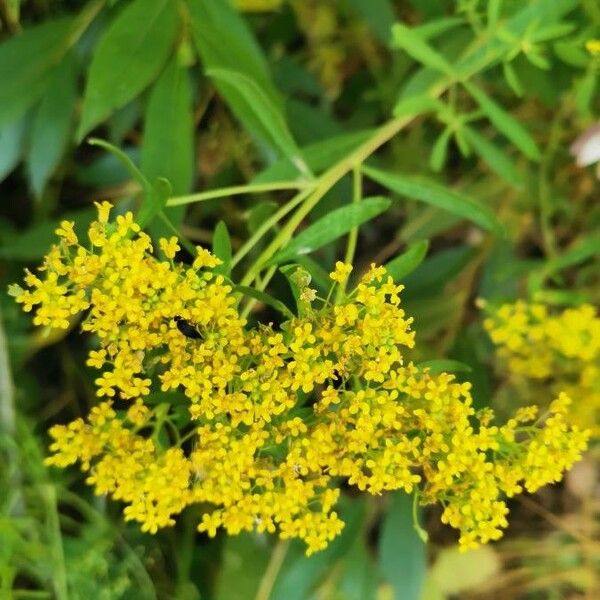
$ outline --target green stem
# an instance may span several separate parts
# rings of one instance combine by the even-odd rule
[[[271,555],[270,561],[264,574],[260,582],[259,587],[255,596],[255,600],[269,600],[273,588],[284,561],[289,545],[289,540],[279,540]]]
[[[294,208],[303,202],[310,193],[313,188],[307,188],[306,190],[302,190],[281,207],[259,227],[249,239],[241,246],[232,259],[232,268],[236,266],[249,251],[250,251],[269,229],[275,225]]]
[[[314,189],[310,193],[299,208],[255,261],[248,271],[242,281],[242,285],[247,285],[251,283],[267,261],[292,237],[297,227],[329,190],[345,175],[356,166],[360,164],[382,145],[388,141],[413,120],[414,116],[405,116],[391,120],[380,128],[367,140],[343,159],[324,173],[316,180]],[[445,89],[445,85],[434,91],[435,97],[439,96]]]
[[[300,190],[308,188],[312,186],[311,182],[307,181],[299,180],[297,181],[287,181],[273,182],[261,184],[252,184],[233,186],[187,195],[177,196],[168,199],[167,206],[177,206],[235,195],[248,194],[253,194],[271,191],[290,190]]]
[[[263,292],[266,287],[274,275],[277,269],[276,265],[269,268],[260,282],[254,287],[259,290]],[[254,306],[258,301],[254,298],[250,298],[244,309],[242,310],[241,314],[242,318],[247,318],[247,317]]]
[[[348,237],[346,250],[344,259],[344,263],[348,264],[352,264],[356,248],[358,235],[358,227],[354,227],[349,233]],[[359,203],[362,198],[362,178],[361,165],[355,165],[353,168],[353,203]],[[346,291],[347,279],[338,285],[336,292],[335,303],[339,304],[344,296]]]

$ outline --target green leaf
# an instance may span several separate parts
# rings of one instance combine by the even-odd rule
[[[393,259],[385,265],[386,271],[392,276],[393,280],[397,282],[401,280],[416,269],[420,265],[427,253],[429,246],[429,240],[420,240],[411,245],[406,251]]]
[[[386,44],[391,43],[391,25],[395,20],[395,13],[393,3],[389,0],[371,0],[367,3],[362,0],[346,0],[346,3],[360,20],[370,27],[379,39]]]
[[[0,182],[17,166],[22,157],[25,145],[25,140],[28,127],[26,118],[22,118],[6,125],[0,132]]]
[[[435,143],[430,156],[430,166],[433,171],[437,172],[441,171],[446,161],[448,146],[452,131],[448,126],[438,137]]]
[[[422,35],[417,31],[406,26],[401,23],[397,23],[392,26],[392,31],[394,46],[402,49],[414,59],[426,66],[449,75],[453,75],[454,71],[451,65],[435,50],[427,43]]]
[[[166,206],[168,198],[172,195],[172,188],[170,182],[166,178],[158,177],[153,182],[150,189],[144,195],[143,201],[137,216],[137,221],[142,228],[149,226],[159,214],[163,214],[163,222],[165,219],[164,210]],[[185,238],[180,238],[183,244]]]
[[[229,3],[221,0],[187,1],[194,40],[206,71],[214,79],[219,91],[233,112],[248,131],[290,159],[301,171],[305,169],[297,148],[283,117],[283,104],[279,94],[272,82],[265,58],[245,21]]]
[[[229,276],[231,271],[232,249],[230,236],[226,225],[223,221],[219,221],[214,231],[212,251],[223,263],[214,268],[213,272]]]
[[[436,182],[427,179],[390,173],[370,167],[363,166],[363,172],[369,177],[389,189],[401,195],[433,205],[471,221],[481,227],[498,235],[504,235],[504,228],[502,224],[488,207],[463,194],[443,186]]]
[[[428,369],[430,374],[437,375],[441,373],[471,372],[472,368],[468,365],[460,361],[449,359],[437,359],[435,360],[425,361],[417,364],[418,369]]]
[[[288,307],[281,301],[264,292],[251,287],[239,285],[235,285],[233,290],[247,296],[248,296],[273,308],[289,319],[295,317]]]
[[[52,74],[53,70],[61,61],[68,48],[68,36],[73,20],[66,17],[28,28],[22,33],[11,38],[0,45],[0,129],[20,117],[42,96]]]
[[[364,130],[362,131],[340,134],[303,147],[301,152],[308,167],[315,173],[320,173],[340,160],[355,149],[372,135],[373,130]],[[265,183],[293,179],[297,174],[297,169],[288,159],[284,158],[276,162],[260,173],[251,181],[255,183]]]
[[[506,81],[513,91],[518,97],[522,97],[524,93],[523,88],[521,82],[514,69],[511,62],[505,61],[502,63],[503,73]]]
[[[244,105],[244,114],[236,114],[241,121],[245,121],[244,115],[252,114],[252,120],[258,122],[270,141],[272,146],[277,149],[293,163],[299,172],[308,173],[300,152],[289,130],[282,111],[269,97],[257,83],[249,77],[239,72],[223,69],[207,69],[206,74],[230,91],[235,93],[238,99],[237,107]]]
[[[517,188],[523,187],[523,180],[516,167],[513,161],[493,143],[479,133],[475,129],[465,126],[463,132],[465,136],[475,151],[486,163],[489,167],[507,182]]]
[[[64,153],[71,130],[73,113],[76,99],[76,82],[73,62],[67,59],[55,70],[33,119],[27,162],[28,177],[32,189],[37,198],[41,195],[48,180],[56,168]]]
[[[535,161],[539,161],[541,157],[539,150],[535,142],[523,126],[513,117],[479,88],[466,80],[463,84],[495,127],[517,146],[528,158]]]
[[[292,239],[287,245],[270,260],[269,264],[282,262],[301,254],[308,254],[339,238],[354,228],[374,218],[389,208],[391,204],[390,200],[382,197],[375,197],[365,199],[358,203],[349,204],[334,210],[324,216],[309,226]]]
[[[427,40],[439,36],[447,31],[465,23],[465,19],[461,17],[446,17],[430,20],[429,19],[424,24],[414,27],[413,29],[421,38]]]
[[[121,11],[102,36],[93,54],[88,76],[83,103],[82,114],[77,136],[80,140],[93,128],[134,98],[154,80],[165,63],[172,49],[178,24],[177,5],[171,0],[135,0]]]
[[[380,569],[386,581],[393,587],[395,600],[419,600],[424,582],[426,569],[426,546],[415,531],[413,519],[413,502],[411,496],[401,491],[394,493],[383,524],[379,545],[379,561]]]
[[[152,88],[147,107],[145,118],[144,134],[141,152],[141,170],[150,181],[160,177],[168,179],[172,186],[174,194],[184,194],[190,191],[194,177],[194,130],[191,101],[191,94],[187,71],[178,64],[175,56],[169,62]],[[165,208],[165,213],[177,227],[183,220],[187,208],[183,206]],[[157,222],[152,226],[152,234],[156,237],[165,236],[167,231],[165,224]]]
[[[150,94],[145,116],[144,133],[141,154],[141,170],[150,181],[158,177],[166,177],[171,183],[174,194],[186,194],[193,185],[194,167],[193,133],[194,129],[192,114],[190,86],[186,69],[179,66],[174,56],[169,62],[154,85]]]

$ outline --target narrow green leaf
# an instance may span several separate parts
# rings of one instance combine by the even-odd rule
[[[213,252],[223,263],[212,270],[216,273],[220,273],[228,277],[231,271],[232,249],[230,236],[226,225],[223,221],[219,221],[214,231],[212,248]]]
[[[383,524],[379,545],[379,566],[386,581],[394,588],[394,600],[420,600],[426,569],[426,546],[415,531],[413,517],[413,502],[412,497],[401,491],[394,493]]]
[[[448,126],[438,137],[433,147],[430,157],[430,167],[435,172],[441,171],[446,161],[448,146],[452,131]]]
[[[0,44],[0,128],[21,117],[42,95],[52,75],[53,68],[60,63],[68,47],[68,36],[73,20],[66,18],[61,18],[32,27]]]
[[[268,294],[267,293],[248,286],[237,285],[233,287],[235,291],[255,299],[273,308],[289,319],[294,317],[293,313],[290,310],[284,303]]]
[[[366,198],[358,203],[346,205],[330,212],[302,231],[296,236],[279,252],[268,262],[272,264],[282,262],[298,255],[310,253],[341,237],[352,229],[372,219],[382,213],[390,207],[391,203],[387,198],[380,197]]]
[[[89,71],[83,103],[81,120],[77,134],[79,139],[118,109],[133,99],[153,81],[165,63],[172,49],[177,27],[178,17],[176,4],[170,0],[135,0],[121,11],[102,36],[94,52]]]
[[[393,42],[395,47],[401,48],[414,59],[428,67],[442,72],[448,75],[453,75],[454,71],[451,65],[435,50],[428,44],[419,32],[406,26],[401,23],[395,23],[392,28]]]
[[[420,265],[427,253],[429,246],[429,240],[420,240],[411,245],[406,251],[393,259],[385,265],[386,271],[392,276],[393,280],[397,282],[401,280],[416,269]]]
[[[144,134],[141,152],[141,170],[150,181],[160,177],[168,179],[172,186],[174,194],[187,194],[191,189],[194,177],[194,130],[191,101],[191,94],[187,70],[178,65],[175,56],[169,62],[152,88],[147,107],[145,118]],[[165,213],[177,227],[183,220],[187,208],[183,206],[165,208]],[[152,233],[155,237],[165,235],[165,225],[157,222],[153,226]]]
[[[311,171],[318,174],[340,160],[356,148],[373,134],[373,130],[364,130],[356,132],[345,133],[331,137],[303,147],[301,151],[303,157]],[[297,176],[297,168],[286,158],[282,158],[257,175],[251,182],[256,183],[264,183],[291,179]]]
[[[541,157],[538,147],[533,139],[522,125],[513,117],[479,88],[466,80],[463,84],[495,127],[517,146],[526,156],[532,160],[539,161]]]
[[[28,129],[27,118],[22,118],[6,125],[0,132],[0,181],[2,181],[17,165],[21,159],[24,150],[26,134]]]
[[[524,91],[521,82],[514,69],[512,65],[509,61],[504,61],[502,64],[503,74],[506,81],[513,91],[518,97],[523,97]]]
[[[489,167],[507,182],[517,188],[521,188],[523,184],[523,180],[512,160],[494,144],[474,129],[469,127],[464,127],[464,135],[472,146],[477,154],[484,160]]]
[[[276,148],[293,163],[300,172],[308,172],[297,146],[290,132],[282,112],[257,83],[249,77],[239,72],[223,69],[207,69],[207,75],[236,93],[238,97],[245,105],[245,111],[250,112],[268,136],[272,146]],[[237,117],[244,121],[243,114]]]
[[[449,359],[437,359],[435,360],[425,361],[417,364],[418,369],[428,369],[430,374],[437,375],[444,372],[448,373],[463,372],[471,372],[472,370],[470,366],[460,361]]]
[[[442,17],[437,19],[429,20],[421,25],[416,26],[413,29],[421,38],[426,40],[439,36],[447,31],[465,23],[465,19],[461,17]]]
[[[29,144],[29,151],[27,161],[29,182],[34,193],[37,197],[41,195],[46,184],[62,157],[71,131],[73,113],[76,99],[76,82],[73,62],[67,59],[55,69],[42,100],[34,116]]]
[[[504,235],[504,227],[492,211],[488,207],[461,193],[443,186],[436,182],[422,178],[391,173],[370,167],[363,166],[363,171],[367,176],[389,189],[401,195],[409,197],[443,209],[475,223],[481,227],[498,235]]]

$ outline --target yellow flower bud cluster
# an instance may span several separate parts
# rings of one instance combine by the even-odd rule
[[[563,391],[574,400],[571,409],[574,419],[580,426],[592,428],[596,436],[599,432],[600,420],[600,318],[592,305],[585,304],[554,313],[544,304],[531,304],[520,300],[515,303],[503,305],[483,322],[493,342],[498,346],[498,355],[501,364],[507,371],[514,385],[525,393],[548,397],[554,397]]]
[[[36,323],[53,327],[67,327],[78,312],[84,312],[82,330],[93,333],[99,345],[89,352],[88,365],[102,371],[95,384],[101,401],[86,419],[52,427],[49,463],[62,468],[78,462],[98,494],[107,494],[126,503],[125,517],[139,522],[145,532],[169,526],[187,505],[198,504],[205,510],[197,529],[213,537],[220,528],[233,535],[243,531],[278,532],[281,538],[299,538],[307,544],[307,555],[326,547],[344,526],[335,509],[342,481],[374,495],[398,488],[417,495],[423,504],[442,503],[443,521],[460,530],[460,544],[465,549],[500,537],[507,524],[505,497],[558,480],[585,449],[588,433],[568,424],[566,417],[567,396],[562,396],[537,422],[535,409],[524,409],[500,428],[492,424],[492,411],[474,414],[469,383],[458,383],[450,373],[435,375],[405,360],[403,353],[415,345],[411,322],[400,306],[401,287],[380,267],[372,266],[338,304],[305,300],[302,314],[280,324],[249,327],[238,311],[239,296],[227,278],[212,271],[220,260],[201,248],[190,267],[173,262],[177,240],[163,240],[158,243],[168,261],[156,257],[149,237],[141,231],[130,212],[109,222],[110,205],[100,204],[98,220],[89,227],[90,251],[73,240],[72,226],[61,224],[58,244],[52,248],[42,268],[43,277],[25,276],[29,290],[19,290],[17,299],[27,311],[36,307]],[[339,263],[331,276],[334,281],[344,282],[352,267]]]

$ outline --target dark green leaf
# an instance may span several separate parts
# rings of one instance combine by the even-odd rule
[[[292,239],[286,246],[271,259],[270,264],[282,262],[301,254],[307,254],[316,250],[337,239],[356,227],[372,219],[388,209],[391,203],[388,199],[381,197],[366,198],[360,202],[347,205],[334,210],[324,216],[309,226]]]
[[[259,301],[273,308],[289,319],[294,317],[293,313],[290,310],[283,302],[274,298],[265,292],[250,287],[239,285],[234,286],[235,291]]]
[[[243,122],[258,122],[262,130],[267,134],[272,146],[289,159],[299,172],[307,174],[308,172],[298,148],[290,132],[281,109],[271,100],[258,83],[242,73],[231,70],[219,69],[207,69],[206,74],[220,84],[221,88],[228,89],[231,95],[235,94],[239,101],[236,105],[239,111],[241,106],[244,106],[243,112],[236,115]],[[246,118],[251,115],[250,119]]]
[[[88,144],[100,147],[109,152],[116,158],[117,158],[129,173],[140,185],[145,191],[149,191],[151,189],[151,185],[147,179],[134,163],[131,157],[119,148],[104,140],[97,138],[88,138]]]
[[[147,106],[141,156],[141,170],[150,181],[160,176],[168,179],[172,186],[174,194],[185,194],[191,190],[194,177],[194,128],[193,124],[190,88],[187,71],[178,64],[175,56],[169,62],[154,85]],[[165,213],[176,226],[180,226],[186,211],[186,205],[165,208]],[[163,222],[155,222],[151,230],[153,237],[159,237],[167,234],[167,228]]]
[[[61,159],[68,141],[71,130],[72,120],[76,97],[76,84],[74,66],[71,60],[67,59],[55,70],[33,119],[27,163],[30,185],[36,196],[40,197],[47,182]]]
[[[224,275],[229,276],[231,269],[232,252],[231,241],[227,227],[223,221],[219,221],[214,231],[212,251],[223,263],[212,270],[216,273],[220,273]]]
[[[426,361],[417,364],[417,367],[421,369],[428,369],[430,374],[437,375],[441,373],[469,372],[472,370],[470,366],[460,361],[449,359],[438,359],[434,360]]]
[[[27,129],[27,122],[26,118],[22,118],[6,125],[0,132],[0,182],[16,167],[22,157]]]
[[[62,18],[29,28],[0,45],[0,129],[21,116],[42,96],[52,74],[53,68],[59,64],[68,48],[68,36],[72,19]]]
[[[426,548],[424,543],[417,534],[414,527],[412,508],[412,497],[401,491],[394,493],[383,524],[379,546],[379,562],[381,571],[386,581],[393,587],[395,600],[420,600],[426,569]]]
[[[492,142],[480,134],[474,129],[469,127],[465,127],[463,133],[478,155],[485,161],[489,168],[495,172],[506,181],[517,188],[522,187],[523,183],[521,175],[519,174],[513,161]]]
[[[463,194],[443,186],[436,182],[421,178],[391,173],[365,166],[363,170],[366,175],[391,190],[401,195],[433,205],[469,220],[490,231],[500,235],[504,235],[504,227],[491,210],[486,206]]]
[[[401,23],[395,23],[392,29],[393,41],[394,46],[402,49],[414,59],[426,66],[449,75],[453,75],[453,68],[442,56],[427,43],[422,35],[417,30],[407,27]]]
[[[421,263],[426,256],[429,245],[428,239],[415,242],[406,251],[390,261],[385,266],[386,271],[392,276],[393,280],[397,282],[401,280],[416,269]]]
[[[541,157],[538,147],[533,139],[522,125],[511,115],[506,111],[479,88],[470,82],[463,82],[466,88],[495,127],[517,146],[526,156],[532,160],[539,161]]]
[[[170,0],[135,0],[122,10],[103,35],[95,49],[90,67],[83,104],[81,120],[78,131],[79,139],[118,109],[133,99],[153,81],[165,63],[172,49],[177,27],[178,16],[176,4]]]

